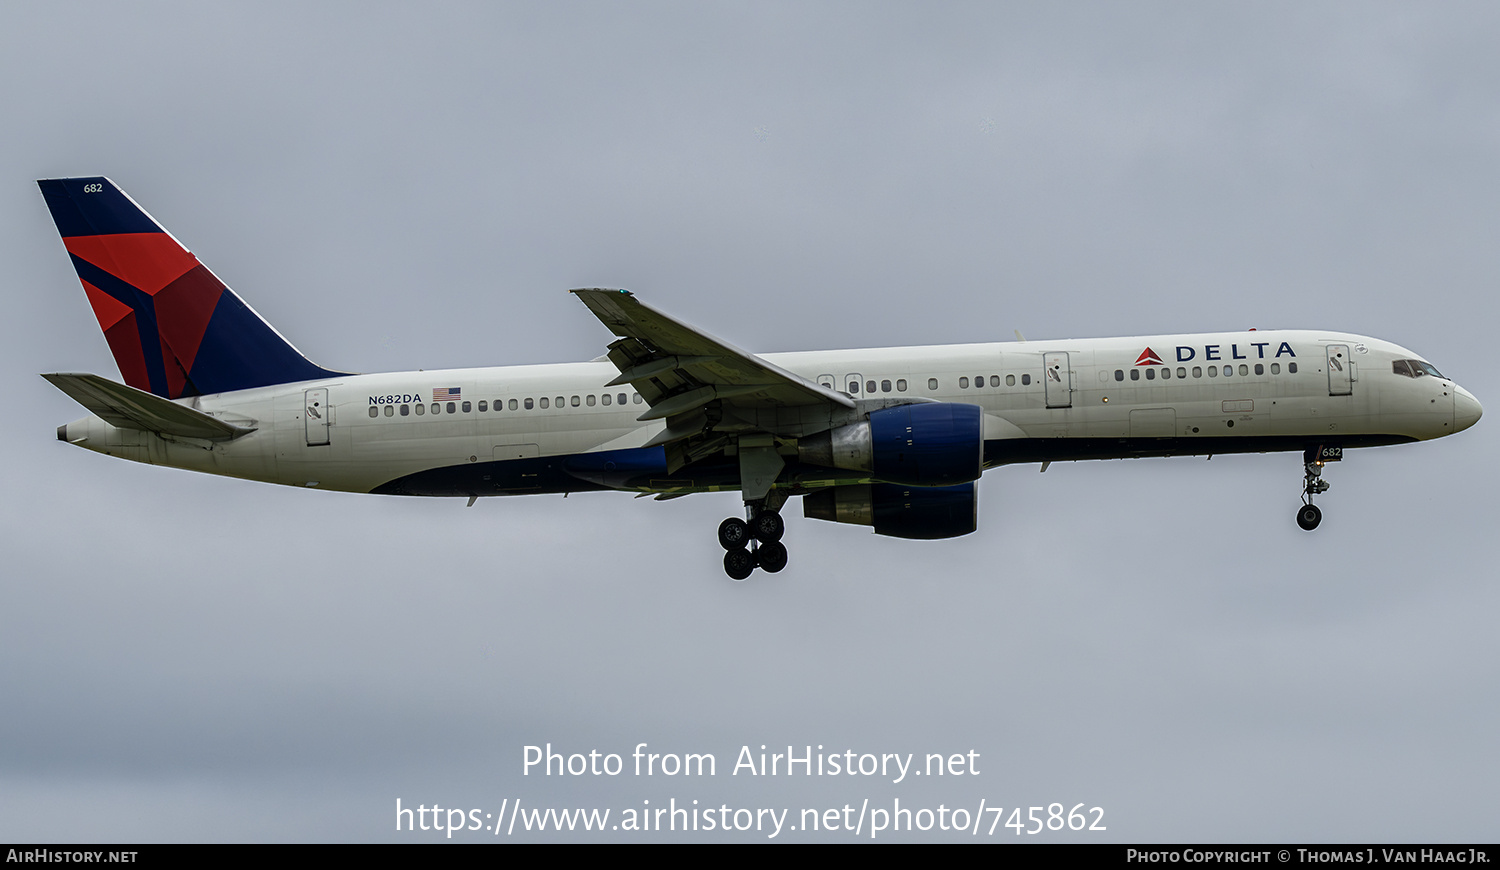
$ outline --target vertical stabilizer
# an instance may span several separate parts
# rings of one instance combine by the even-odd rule
[[[40,180],[39,185],[126,384],[168,399],[330,377],[337,374],[311,363],[114,183],[103,177]]]

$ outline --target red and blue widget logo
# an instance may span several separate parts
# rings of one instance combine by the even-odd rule
[[[1136,366],[1164,365],[1164,363],[1154,350],[1148,346],[1138,357],[1134,364]]]

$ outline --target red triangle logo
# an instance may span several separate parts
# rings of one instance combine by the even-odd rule
[[[1147,347],[1139,356],[1133,365],[1139,366],[1142,365],[1162,365],[1164,364],[1160,358],[1151,348]]]

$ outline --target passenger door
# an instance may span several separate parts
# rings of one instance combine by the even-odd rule
[[[1044,376],[1046,407],[1051,408],[1071,408],[1071,372],[1069,366],[1069,354],[1065,352],[1044,353]]]
[[[323,446],[329,444],[329,428],[331,412],[328,405],[328,390],[324,388],[305,390],[305,404],[304,413],[306,446]]]
[[[1326,347],[1329,388],[1329,394],[1333,396],[1352,395],[1353,366],[1349,353],[1349,346],[1340,344],[1331,344]]]

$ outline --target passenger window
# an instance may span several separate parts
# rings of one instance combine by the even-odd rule
[[[560,409],[565,406],[564,401],[564,397],[558,396],[555,400],[555,406]]]
[[[1274,363],[1270,365],[1270,370],[1273,375],[1276,375],[1280,373],[1280,367],[1279,363]]]
[[[990,387],[1000,387],[1000,377],[997,375],[990,375]]]
[[[984,375],[980,375],[975,377],[974,382],[974,386],[977,388],[984,387],[985,379]]]
[[[570,398],[570,403],[572,407],[579,407],[581,403],[580,395],[575,395]]]
[[[1238,372],[1240,376],[1248,376],[1249,372],[1249,367],[1245,364],[1240,364],[1238,367]]]
[[[1137,368],[1132,368],[1129,373],[1131,381],[1138,381],[1140,378],[1140,370]]]
[[[888,393],[892,391],[892,382],[886,378],[881,381],[881,392]]]
[[[518,410],[518,400],[513,398],[508,401],[507,406],[509,410]],[[530,409],[530,401],[528,398],[527,403],[527,408]]]
[[[1233,373],[1233,366],[1229,365],[1225,365],[1223,368],[1223,372],[1226,377],[1230,377]]]
[[[930,391],[934,391],[938,389],[938,378],[930,378],[928,382],[928,388]]]
[[[642,397],[637,393],[633,393],[635,394],[631,394],[631,399],[634,404],[641,404],[643,401]]]
[[[619,393],[616,397],[616,403],[620,405],[626,404],[627,398],[626,393]]]
[[[601,397],[601,401],[603,405],[608,406],[612,404],[612,394],[603,394]]]
[[[465,413],[469,413],[472,409],[472,403],[468,401],[462,401],[462,411]],[[450,413],[452,412],[450,406]]]
[[[1153,368],[1148,367],[1145,372],[1147,380],[1155,380],[1156,370]]]
[[[1298,370],[1297,362],[1289,362],[1288,367],[1288,374],[1296,374]]]
[[[534,400],[529,397],[524,400],[525,409],[530,410],[534,408]]]
[[[585,397],[585,404],[590,407],[595,406],[596,402],[596,397],[592,394],[590,394]]]
[[[369,418],[376,418],[379,413],[379,408],[372,405],[369,409]]]
[[[399,414],[402,416],[409,416],[410,412],[410,406],[406,404],[402,404],[399,408]]]
[[[1264,375],[1264,364],[1257,363],[1255,366],[1255,375]]]
[[[430,409],[432,414],[436,415],[440,413],[440,405],[435,402],[431,404]]]
[[[852,395],[856,395],[860,392],[859,387],[859,382],[852,380],[848,382],[848,388],[847,392]]]
[[[1124,379],[1124,374],[1123,370],[1116,369],[1114,373],[1114,377],[1117,382],[1122,382]]]
[[[959,388],[968,388],[969,384],[969,379],[965,376],[959,378]]]
[[[481,400],[478,404],[478,412],[486,412],[488,409],[488,405],[487,401]]]
[[[546,397],[541,397],[538,402],[538,407],[541,409],[549,409],[550,405],[550,400]]]
[[[425,404],[417,404],[414,408],[416,415],[421,416],[425,414],[426,408]]]
[[[447,402],[446,405],[446,411],[448,414],[452,414],[456,413],[456,405],[452,402]]]
[[[1172,371],[1170,367],[1163,367],[1161,370],[1161,375],[1162,379],[1170,379],[1172,375]]]
[[[1194,378],[1198,378],[1202,377],[1202,369],[1198,366],[1194,366],[1192,370],[1192,375]]]
[[[1014,374],[1008,374],[1006,377],[1005,382],[1007,386],[1014,386],[1016,382]],[[1116,372],[1121,377],[1117,377],[1117,380],[1121,379],[1122,375],[1123,374]]]
[[[1023,385],[1031,385],[1031,374],[1023,374],[1021,380]]]
[[[1180,379],[1185,379],[1187,376],[1187,372],[1185,367],[1178,367],[1176,370],[1176,377]]]
[[[1207,368],[1207,373],[1210,378],[1215,378],[1219,375],[1219,370],[1217,366],[1211,366]]]
[[[876,383],[873,379],[866,382],[866,394],[873,393],[876,391]]]
[[[394,406],[386,405],[384,408],[384,414],[386,417],[390,417],[394,416]]]
[[[904,379],[898,379],[896,383],[896,388],[898,392],[905,392],[907,389],[907,381]]]

